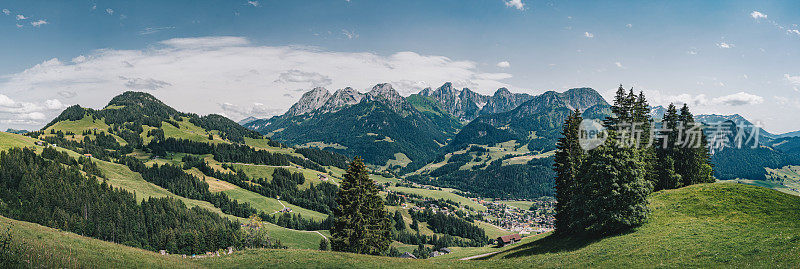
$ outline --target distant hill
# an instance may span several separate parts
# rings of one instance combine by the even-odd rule
[[[10,128],[5,131],[9,133],[20,134],[24,134],[30,132],[27,130],[22,130],[12,129]]]

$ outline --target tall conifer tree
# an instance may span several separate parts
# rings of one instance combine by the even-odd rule
[[[693,116],[686,104],[684,104],[680,111],[678,118],[679,124],[683,126],[684,130],[683,140],[690,139],[689,135],[699,135],[698,143],[689,143],[677,148],[675,159],[676,163],[676,172],[682,176],[682,185],[686,186],[695,184],[715,182],[712,176],[712,169],[709,160],[710,156],[705,135],[701,129],[696,129],[696,134],[691,134],[689,131],[698,124],[694,120]],[[680,143],[684,141],[677,141]]]
[[[375,255],[379,255],[388,249],[390,242],[390,221],[384,207],[383,199],[379,196],[377,186],[370,178],[366,166],[360,158],[356,157],[350,164],[336,199],[338,205],[334,211],[334,222],[331,231],[332,236],[331,243],[332,250],[339,251]]]
[[[556,172],[556,197],[558,202],[556,206],[555,224],[557,233],[568,233],[576,227],[577,223],[577,208],[581,206],[576,200],[579,198],[576,192],[576,187],[577,171],[584,156],[584,152],[579,143],[579,128],[582,118],[579,110],[576,109],[566,120],[563,127],[562,135],[557,144],[557,151],[554,158],[554,169]]]

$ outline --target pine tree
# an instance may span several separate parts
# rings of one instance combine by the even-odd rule
[[[613,103],[610,108],[612,116],[606,118],[604,122],[606,128],[610,128],[615,127],[621,122],[627,121],[627,115],[629,115],[628,107],[626,105],[628,102],[628,98],[622,85],[620,84],[615,96]]]
[[[653,171],[651,149],[639,147],[644,140],[638,140],[620,141],[624,132],[635,134],[630,128],[637,125],[649,132],[649,109],[643,94],[636,95],[632,89],[627,92],[620,86],[611,109],[614,114],[605,121],[608,134],[605,144],[588,152],[578,168],[573,191],[572,200],[568,203],[574,203],[576,212],[568,217],[574,231],[596,235],[605,235],[617,233],[643,224],[649,211],[646,198],[653,190],[652,184],[647,175]]]
[[[402,231],[406,229],[406,225],[404,221],[401,213],[399,209],[398,211],[395,211],[394,218],[395,226],[395,230],[400,231]]]
[[[567,119],[563,127],[562,135],[557,144],[557,151],[554,158],[554,169],[557,175],[555,180],[556,196],[558,202],[556,206],[555,224],[557,233],[568,233],[574,228],[575,216],[577,211],[576,208],[582,206],[575,203],[577,199],[575,189],[577,184],[576,179],[577,170],[584,156],[584,152],[579,143],[579,126],[582,120],[580,111],[576,109]]]
[[[412,221],[412,223],[410,227],[412,229],[418,232],[419,232],[419,224],[417,220],[417,219],[414,218]]]
[[[589,152],[579,171],[578,197],[583,197],[580,201],[582,211],[578,222],[583,232],[593,236],[615,234],[640,225],[645,222],[649,210],[647,206],[647,197],[652,191],[652,183],[645,178],[646,172],[644,160],[637,149],[620,145],[614,140],[607,140],[605,144]]]
[[[338,205],[334,211],[334,222],[331,231],[332,236],[331,245],[333,250],[353,253],[377,255],[387,250],[390,242],[390,221],[384,207],[383,199],[378,193],[378,188],[370,178],[366,166],[360,158],[356,157],[350,164],[336,199]]]
[[[681,176],[676,172],[675,161],[677,150],[676,145],[678,137],[679,120],[676,107],[670,103],[662,119],[662,126],[664,130],[660,135],[661,137],[656,141],[655,148],[657,162],[655,167],[657,168],[656,177],[654,187],[656,191],[666,189],[674,189],[682,186]]]
[[[676,172],[681,175],[682,185],[685,186],[702,183],[714,182],[712,175],[712,169],[709,160],[710,156],[706,138],[701,129],[695,134],[700,135],[699,143],[695,144],[690,143],[677,148],[675,156],[676,165]],[[683,126],[684,132],[683,139],[692,139],[687,136],[691,135],[689,131],[698,124],[694,121],[693,116],[686,104],[680,109],[680,115],[678,116],[679,126]]]

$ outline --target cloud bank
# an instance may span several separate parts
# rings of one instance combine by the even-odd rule
[[[220,113],[237,120],[248,116],[265,117],[281,113],[299,98],[303,91],[318,86],[324,86],[332,91],[349,86],[364,91],[381,82],[390,82],[403,95],[415,93],[425,87],[435,87],[451,80],[457,87],[469,87],[477,92],[490,93],[501,87],[514,88],[502,80],[510,78],[510,73],[482,73],[475,62],[432,55],[423,55],[413,52],[399,52],[389,55],[380,55],[372,53],[333,52],[310,47],[280,46],[255,46],[243,37],[218,37],[180,38],[166,40],[142,50],[103,49],[68,60],[53,58],[18,73],[5,75],[0,80],[1,103],[0,121],[5,123],[26,124],[28,128],[38,128],[58,114],[62,106],[49,106],[44,103],[49,100],[97,108],[101,108],[114,96],[128,90],[147,91],[179,110],[201,114]]]

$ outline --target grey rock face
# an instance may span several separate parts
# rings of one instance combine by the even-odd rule
[[[321,87],[317,87],[310,91],[303,94],[299,101],[290,108],[285,115],[290,116],[295,116],[305,114],[313,111],[318,109],[323,106],[328,99],[330,99],[331,95],[326,89]]]

